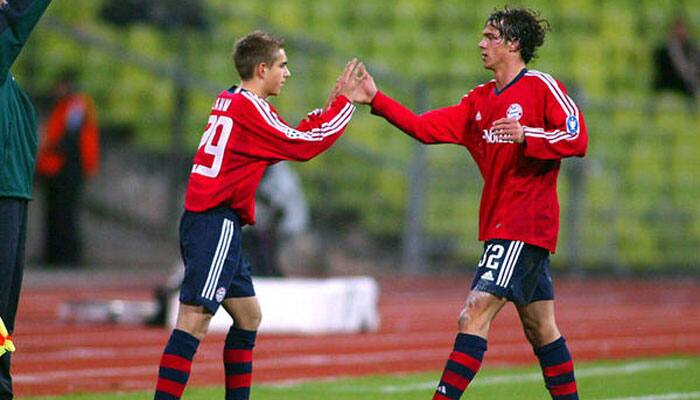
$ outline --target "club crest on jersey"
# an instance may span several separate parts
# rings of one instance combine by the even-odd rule
[[[579,122],[578,118],[574,115],[570,115],[567,119],[566,123],[567,127],[567,132],[572,135],[580,133],[579,132]]]
[[[521,106],[517,103],[512,103],[508,108],[506,113],[506,117],[510,119],[520,120],[523,115],[523,110]]]

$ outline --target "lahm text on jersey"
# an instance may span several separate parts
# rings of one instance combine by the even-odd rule
[[[228,109],[230,105],[232,100],[231,99],[221,98],[217,98],[217,99],[212,108],[214,110],[226,112]]]

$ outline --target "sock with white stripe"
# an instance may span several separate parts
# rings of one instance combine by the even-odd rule
[[[229,331],[225,340],[224,355],[224,361],[226,380],[225,384],[226,390],[226,400],[245,400],[249,399],[252,380],[252,354],[257,332],[240,329],[232,326]]]
[[[192,361],[200,342],[198,339],[186,332],[177,329],[172,331],[170,338],[166,346],[160,362],[159,372],[154,400],[177,400],[181,398],[186,386],[191,370]]]
[[[564,338],[560,338],[551,343],[536,349],[534,351],[539,360],[543,373],[546,386],[553,400],[579,400],[574,373],[573,362]]]
[[[432,400],[453,400],[460,399],[462,395],[480,368],[483,358],[484,353],[487,349],[487,343],[486,339],[474,335],[459,333],[456,338],[453,351],[450,355],[436,391]]]

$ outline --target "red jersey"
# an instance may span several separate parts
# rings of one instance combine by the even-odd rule
[[[243,224],[255,224],[255,194],[267,166],[283,160],[293,160],[306,161],[321,153],[332,145],[344,131],[355,109],[354,105],[344,96],[337,97],[326,111],[317,110],[313,112],[295,128],[290,127],[279,115],[271,104],[249,91],[234,86],[230,89],[222,92],[215,101],[195,157],[186,192],[185,207],[188,211],[200,212],[221,206],[227,206],[236,211]]]
[[[517,240],[555,251],[559,227],[559,207],[557,195],[557,179],[562,158],[572,156],[584,157],[588,142],[586,126],[579,109],[567,94],[565,87],[549,75],[541,72],[524,69],[513,81],[499,92],[494,80],[475,88],[466,95],[459,104],[417,115],[379,91],[372,103],[372,112],[383,117],[408,134],[425,144],[446,143],[460,144],[467,148],[478,166],[484,181],[479,214],[479,240],[502,239]],[[525,142],[521,144],[499,140],[492,130],[493,122],[504,117],[517,119],[524,129]]]

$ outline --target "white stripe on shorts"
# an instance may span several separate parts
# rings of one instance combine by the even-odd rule
[[[226,257],[230,246],[234,231],[234,224],[232,220],[224,219],[216,251],[214,255],[207,279],[202,292],[202,296],[212,301],[216,290],[216,286],[221,274]]]
[[[512,276],[515,266],[516,265],[521,251],[525,243],[520,241],[516,241],[512,242],[509,248],[508,254],[505,260],[498,279],[497,284],[503,287],[508,287],[508,285]],[[513,250],[511,253],[511,247]]]
[[[496,282],[499,286],[503,278],[505,270],[505,266],[507,265],[508,261],[510,258],[513,251],[514,245],[515,247],[515,242],[511,242],[503,258],[502,264],[501,262],[502,268],[501,266]]]

